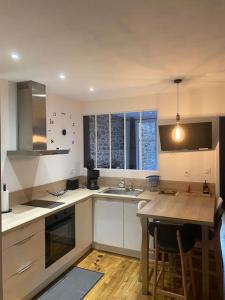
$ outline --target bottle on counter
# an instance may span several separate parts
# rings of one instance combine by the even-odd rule
[[[209,187],[206,181],[206,179],[203,185],[203,194],[209,194]]]
[[[1,196],[2,196],[2,197],[1,201],[2,199],[1,205],[3,214],[4,213],[9,212],[9,193],[7,189],[6,184],[3,184],[3,188]]]

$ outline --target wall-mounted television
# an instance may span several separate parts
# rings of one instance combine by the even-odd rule
[[[170,125],[159,125],[159,132],[161,147],[161,151],[185,151],[204,150],[208,150],[212,149],[212,122],[201,122],[199,123],[193,123],[181,124],[184,131],[184,139],[179,142],[174,141],[172,137],[172,132],[176,124]]]

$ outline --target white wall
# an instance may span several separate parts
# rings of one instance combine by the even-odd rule
[[[68,99],[47,94],[47,117],[49,118],[54,111],[58,114],[65,113],[68,115],[71,111],[75,122],[75,143],[69,155],[49,156],[34,158],[29,157],[17,158],[8,158],[5,151],[16,149],[16,91],[15,84],[0,80],[0,90],[2,121],[2,173],[3,179],[8,185],[10,191],[51,182],[81,174],[86,174],[86,169],[83,168],[83,148],[82,115],[114,112],[135,111],[150,109],[156,109],[158,112],[159,123],[174,119],[176,111],[176,95],[174,89],[168,92],[155,95],[143,96],[126,99],[110,99],[103,101],[90,101],[81,103]],[[168,153],[159,153],[158,164],[159,162],[159,173],[162,179],[168,180],[201,181],[205,178],[211,182],[216,182],[218,187],[218,143],[216,149],[211,151],[202,152]],[[181,117],[187,121],[193,118],[197,120],[205,117],[209,118],[225,114],[225,85],[218,85],[208,86],[203,85],[195,88],[185,87],[181,89],[181,98],[180,109]],[[50,142],[51,136],[56,139],[56,145],[65,147],[70,145],[72,134],[72,130],[66,119],[61,117],[54,128],[47,127],[53,132],[48,132],[48,148],[54,147]],[[101,176],[117,176],[142,178],[147,175],[149,175],[149,171],[121,170],[101,170]],[[66,139],[61,136],[61,129],[67,126],[69,133]],[[184,174],[186,172],[190,173],[188,177]]]
[[[194,120],[206,120],[213,119],[213,123],[215,128],[215,133],[214,137],[216,146],[215,150],[202,152],[187,152],[167,153],[159,152],[158,160],[159,168],[159,174],[162,179],[168,180],[191,181],[197,182],[206,179],[211,182],[216,182],[218,187],[218,122],[218,116],[225,114],[225,84],[214,84],[208,85],[204,84],[199,86],[194,87],[186,86],[182,87],[180,95],[180,112],[182,120],[187,122]],[[159,123],[163,123],[171,121],[174,122],[176,111],[176,91],[174,85],[169,91],[153,95],[131,98],[111,99],[103,101],[90,101],[82,103],[82,111],[84,115],[92,114],[148,110],[157,110]],[[107,176],[142,177],[150,174],[144,171],[137,171],[105,170],[101,170],[101,174]],[[85,174],[85,168],[81,172]]]
[[[7,157],[6,150],[16,150],[16,137],[17,133],[16,118],[16,85],[0,79],[0,95],[1,99],[2,143],[1,160],[2,158],[2,181],[7,183],[9,191],[13,191],[29,187],[48,183],[79,175],[80,173],[81,141],[81,110],[79,102],[75,102],[70,99],[47,94],[47,120],[56,112],[55,124],[51,127],[48,121],[47,125],[48,135],[48,148],[54,148],[58,147],[71,149],[70,154],[66,155],[57,155],[37,157]],[[66,128],[68,133],[66,137],[62,137],[61,130]],[[56,140],[54,145],[49,142],[52,137]],[[72,121],[76,123],[72,129]],[[74,139],[74,144],[71,143]]]

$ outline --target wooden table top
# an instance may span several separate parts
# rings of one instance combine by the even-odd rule
[[[171,196],[159,195],[154,199],[147,203],[143,208],[138,211],[137,215],[140,217],[147,217],[162,220],[181,223],[190,223],[202,225],[213,226],[214,224],[214,217],[215,211],[216,201],[214,197],[207,197],[185,196],[180,195],[176,196]]]

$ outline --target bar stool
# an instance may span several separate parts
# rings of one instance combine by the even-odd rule
[[[155,253],[154,269],[153,284],[153,299],[155,300],[157,293],[172,298],[188,300],[188,290],[191,285],[194,299],[196,297],[194,277],[192,263],[191,250],[193,249],[195,242],[195,237],[192,232],[189,228],[188,224],[180,225],[172,223],[166,223],[156,221],[158,222],[149,222],[149,231],[150,235],[154,237]],[[180,256],[181,268],[182,287],[183,293],[179,293],[165,289],[164,285],[165,265],[165,255],[169,256]],[[162,258],[161,268],[158,272],[158,261],[159,251],[161,252]],[[189,267],[190,275],[191,276],[187,277],[187,263]],[[172,274],[171,270],[169,270],[170,276],[177,277],[177,274]],[[162,277],[162,288],[159,287],[159,282]]]
[[[215,265],[215,272],[212,274],[216,277],[218,285],[219,293],[219,299],[223,299],[223,295],[224,291],[223,287],[224,271],[222,252],[221,248],[220,233],[221,228],[222,224],[222,218],[224,210],[223,210],[222,206],[222,202],[223,202],[221,198],[219,198],[214,219],[214,228],[210,228],[208,233],[209,239],[209,248],[214,255]],[[202,248],[201,241],[202,237],[201,232],[201,226],[192,224],[192,231],[195,233],[197,242],[195,246],[196,250],[200,249]],[[201,260],[201,257],[194,255],[195,258],[200,258]]]

